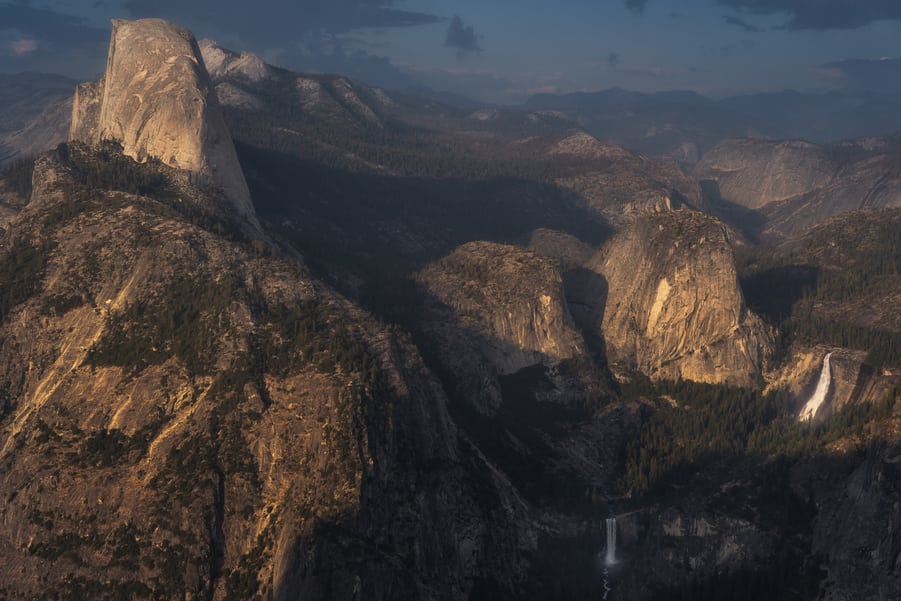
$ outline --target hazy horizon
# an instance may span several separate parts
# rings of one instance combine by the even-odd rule
[[[537,93],[589,92],[617,88],[641,92],[684,90],[714,98],[788,90],[899,93],[901,83],[901,6],[888,6],[883,2],[841,0],[816,9],[795,0],[619,0],[601,5],[580,0],[557,3],[482,3],[464,0],[448,5],[432,0],[341,0],[335,1],[307,0],[288,6],[268,0],[257,1],[249,14],[244,3],[203,1],[186,3],[170,0],[50,1],[42,2],[0,2],[0,72],[47,71],[81,79],[91,79],[102,72],[112,18],[162,17],[190,27],[198,38],[208,37],[233,50],[255,52],[272,64],[300,71],[342,73],[386,88],[401,89],[422,85],[492,103],[517,104]]]

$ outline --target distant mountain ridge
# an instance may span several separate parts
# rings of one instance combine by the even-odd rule
[[[867,138],[826,145],[818,145],[800,141],[774,141],[755,139],[736,139],[723,141],[709,151],[693,170],[693,174],[705,184],[709,200],[713,205],[739,207],[753,211],[760,223],[759,233],[777,238],[790,234],[799,233],[838,214],[864,209],[901,208],[901,151],[897,137],[884,138]]]
[[[790,90],[780,92],[742,95],[715,100],[690,91],[674,91],[641,93],[614,88],[597,92],[535,95],[526,101],[524,108],[560,110],[594,135],[643,153],[655,155],[672,155],[691,163],[720,140],[738,137],[756,137],[780,139],[801,139],[822,143],[869,136],[886,136],[901,128],[901,114],[897,109],[901,99],[893,96],[831,92],[801,92]],[[685,156],[685,144],[695,146],[694,156]]]
[[[60,75],[27,72],[16,74],[0,74],[0,165],[21,158],[29,157],[39,152],[53,147],[66,138],[71,110],[72,94],[76,81]]]

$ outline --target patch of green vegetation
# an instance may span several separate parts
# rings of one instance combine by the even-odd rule
[[[29,298],[38,291],[41,281],[41,275],[49,260],[49,255],[52,247],[48,241],[36,242],[20,237],[12,240],[8,248],[0,256],[0,321],[4,320],[12,309]]]
[[[9,188],[18,196],[24,200],[28,200],[32,192],[32,178],[34,170],[34,160],[31,158],[22,158],[15,161],[0,171],[0,180],[5,181]]]
[[[134,580],[116,580],[103,582],[69,574],[65,579],[56,598],[68,601],[126,601],[155,598],[154,591],[142,582]]]
[[[237,566],[227,574],[225,581],[226,594],[225,599],[229,601],[262,601],[263,598],[260,593],[261,585],[258,576],[264,565],[266,557],[265,552],[267,541],[266,532],[259,536],[253,549],[241,556]]]
[[[79,308],[85,304],[85,300],[83,296],[72,293],[62,293],[60,294],[48,295],[43,298],[41,309],[41,314],[45,316],[58,316],[63,315],[69,311]]]
[[[323,373],[330,373],[338,369],[347,374],[360,373],[365,382],[375,382],[379,369],[377,357],[361,339],[348,330],[344,319],[329,305],[319,300],[313,299],[304,301],[293,307],[280,307],[269,312],[270,328],[262,334],[256,343],[260,363],[259,367],[263,372],[285,375],[293,369],[307,365],[313,365]]]
[[[220,194],[214,189],[202,191],[198,188],[185,194],[178,191],[180,187],[173,178],[173,170],[152,157],[143,162],[138,162],[123,153],[121,145],[113,141],[107,141],[96,147],[90,148],[76,143],[60,146],[60,152],[70,166],[75,185],[64,185],[65,201],[56,203],[53,208],[53,217],[56,222],[71,216],[77,205],[82,205],[85,201],[96,200],[96,191],[107,191],[122,192],[153,199],[161,203],[164,208],[194,225],[219,236],[236,242],[250,242],[233,217],[196,201],[191,196],[195,194],[202,196]]]
[[[901,366],[901,333],[887,329],[869,327],[853,321],[854,315],[843,314],[839,317],[823,311],[823,307],[835,307],[846,303],[878,305],[885,292],[896,289],[901,271],[901,229],[898,218],[888,218],[866,221],[864,234],[844,223],[818,231],[806,240],[805,253],[810,264],[797,264],[794,256],[772,258],[743,268],[742,286],[750,307],[780,329],[779,346],[776,359],[784,358],[795,341],[811,346],[820,344],[865,350],[868,354],[867,362],[876,367]]]
[[[217,343],[222,321],[228,322],[228,308],[234,298],[236,285],[230,278],[222,278],[221,282],[198,281],[185,277],[177,277],[169,282],[154,299],[127,305],[122,311],[109,314],[105,335],[89,350],[88,361],[95,366],[122,366],[133,376],[149,366],[160,364],[175,355],[193,375],[210,374],[216,358]]]
[[[88,153],[80,149],[70,153],[73,175],[79,183],[89,190],[102,190],[117,191],[160,199],[172,198],[176,196],[169,183],[168,179],[161,169],[161,162],[156,159],[150,159],[144,163],[139,163],[130,157],[124,155],[121,144],[113,141],[106,141]]]
[[[639,437],[627,446],[623,488],[636,494],[641,494],[680,480],[710,463],[726,461],[748,456],[795,458],[822,450],[830,443],[850,435],[861,433],[866,425],[889,418],[901,393],[901,389],[897,389],[880,403],[848,406],[817,423],[799,423],[791,409],[788,394],[781,391],[765,394],[755,390],[689,382],[663,382],[653,386],[646,381],[635,385],[627,394],[633,396],[640,394],[663,396],[673,402],[661,401],[652,416],[643,424]]]
[[[51,441],[57,441],[61,440],[60,435],[53,430],[48,424],[41,419],[38,419],[35,425],[37,432],[34,438],[35,443],[39,445],[44,445]]]

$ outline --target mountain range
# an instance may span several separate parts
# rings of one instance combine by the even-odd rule
[[[707,151],[697,164],[638,153],[598,135],[569,108],[536,98],[527,108],[450,106],[423,95],[385,92],[339,75],[297,74],[218,46],[164,20],[114,21],[107,70],[98,82],[79,84],[72,102],[58,80],[39,93],[24,83],[0,107],[20,133],[51,107],[70,107],[65,141],[31,159],[10,161],[0,180],[0,599],[563,599],[605,597],[620,599],[896,599],[901,586],[901,317],[901,211],[895,189],[898,150],[892,136],[824,144],[754,139],[682,138]],[[702,98],[680,94],[653,101],[695,107],[704,132],[719,130],[721,110]],[[809,421],[798,416],[822,381],[825,401]],[[2,143],[19,159],[29,154],[12,133]]]

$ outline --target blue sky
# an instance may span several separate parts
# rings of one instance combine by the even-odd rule
[[[716,97],[763,91],[858,88],[873,90],[900,78],[901,42],[901,0],[881,0],[559,0],[550,3],[533,0],[459,0],[452,3],[433,0],[253,0],[0,0],[0,71],[48,70],[80,78],[95,77],[102,68],[111,17],[161,16],[186,24],[200,37],[211,37],[234,49],[255,51],[271,62],[296,69],[344,72],[392,88],[418,83],[494,102],[520,102],[534,92],[589,91],[617,87],[640,91],[691,90]]]

